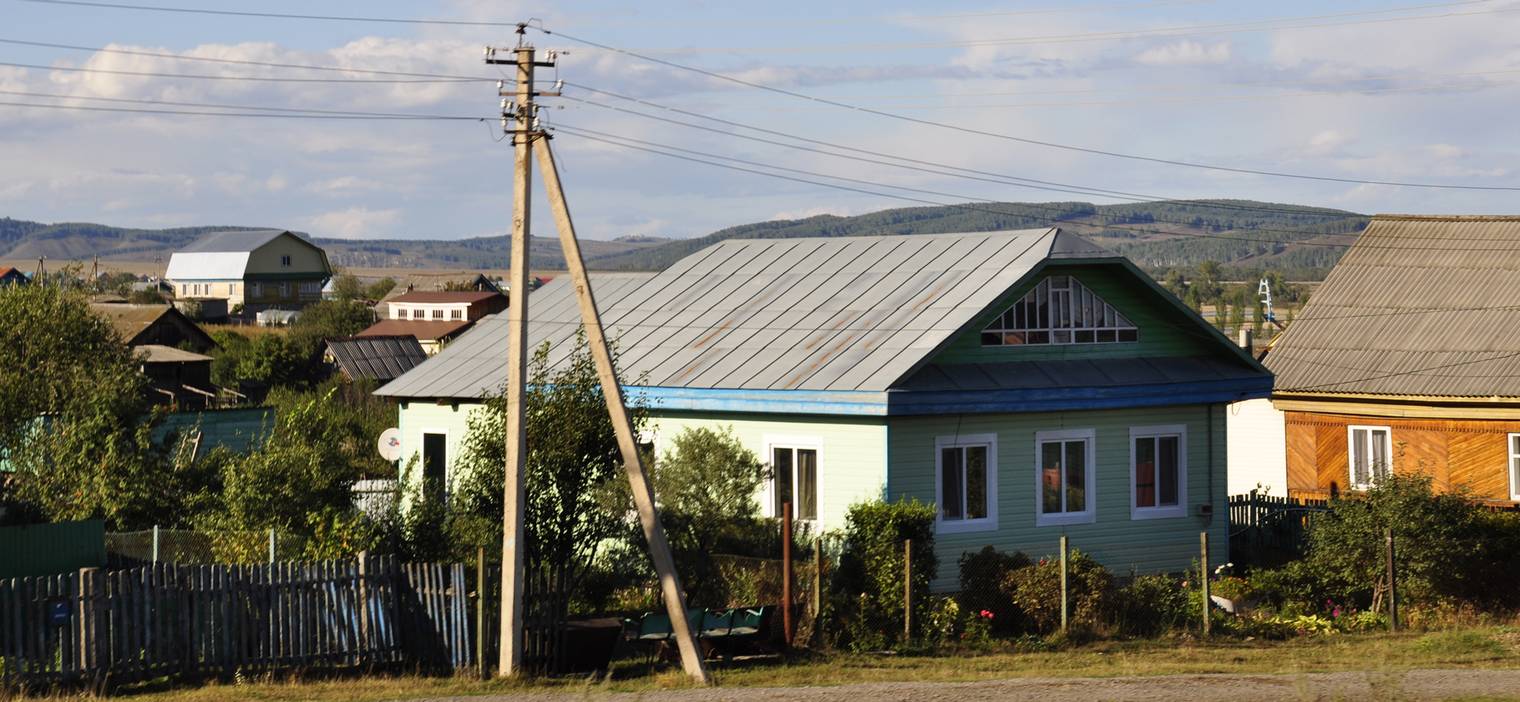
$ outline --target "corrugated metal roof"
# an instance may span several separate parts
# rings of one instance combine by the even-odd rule
[[[249,252],[190,252],[180,251],[172,254],[164,276],[169,281],[190,281],[201,280],[212,281],[241,280],[246,270],[249,257]]]
[[[1520,397],[1520,290],[1520,217],[1462,216],[1376,216],[1265,358],[1265,363],[1277,376],[1274,391],[1466,397]]]
[[[593,285],[609,336],[618,341],[622,374],[632,384],[660,387],[882,391],[890,387],[1046,258],[1109,258],[1115,255],[1058,228],[1033,230],[931,235],[743,240],[729,240],[701,250],[657,274],[593,274]],[[409,397],[481,397],[497,391],[505,382],[505,314],[488,317],[432,359],[377,391],[383,395]],[[530,297],[530,346],[551,342],[550,364],[563,360],[580,321],[570,282],[565,278],[546,285]]]
[[[284,230],[253,230],[251,231],[233,231],[219,232],[205,235],[179,250],[178,253],[200,253],[215,252],[219,253],[234,252],[249,253],[265,245],[271,241],[288,232]]]
[[[407,335],[356,337],[328,340],[328,348],[342,371],[351,378],[360,378],[389,381],[408,371],[425,360],[427,356],[416,337]]]

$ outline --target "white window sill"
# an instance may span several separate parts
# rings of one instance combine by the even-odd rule
[[[1167,506],[1165,507],[1143,508],[1132,508],[1131,515],[1132,521],[1160,519],[1182,518],[1187,516],[1186,506]]]
[[[1080,513],[1036,514],[1036,527],[1064,526],[1071,525],[1095,523],[1096,519],[1095,511],[1089,511]]]
[[[941,519],[936,521],[936,533],[943,534],[970,533],[978,532],[995,531],[998,527],[995,519],[989,518],[967,520],[945,520]]]

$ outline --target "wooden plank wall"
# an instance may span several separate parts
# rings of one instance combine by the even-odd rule
[[[465,575],[462,564],[400,564],[391,556],[350,560],[242,565],[193,566],[166,564],[112,571],[89,569],[60,575],[0,580],[0,682],[21,688],[71,682],[118,684],[167,676],[230,676],[239,671],[271,671],[313,667],[350,667],[397,663],[442,669],[462,669],[476,665]]]
[[[1520,433],[1520,421],[1419,419],[1356,416],[1287,411],[1285,419],[1288,487],[1290,495],[1305,497],[1323,496],[1333,490],[1345,490],[1348,480],[1347,429],[1349,425],[1390,426],[1394,471],[1402,473],[1422,472],[1430,476],[1436,490],[1470,489],[1474,498],[1506,503],[1510,499],[1508,433]]]

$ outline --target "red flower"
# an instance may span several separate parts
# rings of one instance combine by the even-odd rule
[[[994,613],[989,610],[984,609],[979,612],[979,616],[986,619],[990,620],[994,618]]]

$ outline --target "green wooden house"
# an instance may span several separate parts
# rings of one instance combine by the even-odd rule
[[[605,325],[620,344],[623,377],[643,379],[628,391],[651,404],[650,440],[659,453],[686,426],[726,426],[772,465],[775,479],[756,498],[770,515],[789,497],[798,517],[821,529],[839,528],[851,503],[876,498],[915,498],[938,505],[939,587],[953,587],[957,555],[986,545],[1038,555],[1054,553],[1060,535],[1117,571],[1178,571],[1197,556],[1199,531],[1210,531],[1222,558],[1227,541],[1225,407],[1231,402],[1268,395],[1271,374],[1128,261],[1073,234],[1054,229],[918,236],[729,240],[701,250],[657,274],[596,274],[592,280]],[[376,391],[397,400],[404,455],[418,457],[425,473],[447,476],[473,410],[506,381],[506,315],[485,318],[441,353]],[[571,286],[557,279],[530,297],[530,345],[552,344],[551,364],[565,358],[580,321]]]

